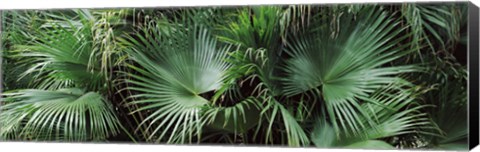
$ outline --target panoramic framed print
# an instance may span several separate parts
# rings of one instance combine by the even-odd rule
[[[466,2],[313,4],[213,6],[56,9],[23,9],[1,10],[0,57],[0,140],[7,142],[21,141],[26,142],[92,143],[235,146],[272,147],[334,148],[339,149],[469,150],[478,145],[478,88],[479,14],[477,5]]]

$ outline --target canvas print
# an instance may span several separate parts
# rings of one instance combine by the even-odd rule
[[[467,87],[468,78],[467,61],[467,23],[468,3],[464,2],[444,3],[340,4],[185,7],[82,9],[2,10],[2,89],[0,111],[0,141],[85,142],[135,144],[164,144],[299,147],[364,149],[417,149],[468,150]]]

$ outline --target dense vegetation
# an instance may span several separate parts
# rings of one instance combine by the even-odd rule
[[[120,142],[186,144],[280,145],[299,147],[304,146],[348,148],[410,148],[467,149],[466,40],[466,3],[430,4],[411,4],[380,5],[366,4],[318,5],[165,8],[84,10],[13,10],[3,12],[3,91],[0,112],[0,140],[92,142]]]

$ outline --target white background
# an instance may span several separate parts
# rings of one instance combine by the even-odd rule
[[[387,0],[383,1],[377,0],[8,0],[0,0],[0,9],[41,9],[64,8],[84,8],[127,7],[158,7],[181,6],[201,6],[224,5],[238,5],[279,4],[310,4],[314,3],[318,4],[335,3],[365,3],[380,2],[384,3],[395,2],[427,2],[432,0]],[[0,142],[0,152],[21,151],[30,151],[39,152],[37,151],[60,152],[70,151],[89,152],[99,151],[106,152],[110,151],[121,152],[133,152],[156,151],[170,151],[217,152],[295,152],[311,152],[330,151],[334,152],[349,151],[376,151],[374,150],[356,150],[334,149],[300,148],[257,147],[212,146],[188,146],[166,145],[119,144],[101,144],[67,143],[44,143],[22,142]],[[436,2],[449,0],[434,0]],[[480,151],[478,147],[473,151]],[[478,7],[478,2],[474,2]],[[401,151],[399,150],[390,150],[393,151]]]

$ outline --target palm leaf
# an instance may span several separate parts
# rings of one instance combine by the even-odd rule
[[[366,97],[383,85],[397,81],[396,75],[402,73],[415,71],[415,66],[400,66],[384,67],[383,65],[401,57],[407,53],[405,49],[408,45],[397,47],[393,46],[406,37],[399,35],[402,29],[397,27],[398,21],[391,19],[384,11],[373,9],[368,9],[359,14],[357,22],[349,22],[353,19],[347,15],[344,19],[344,28],[340,29],[339,35],[333,38],[327,35],[329,32],[321,29],[310,35],[294,38],[287,46],[286,51],[291,57],[283,68],[287,75],[283,80],[284,88],[283,86],[284,93],[288,96],[293,96],[299,94],[303,94],[307,92],[322,93],[323,100],[325,100],[329,115],[336,130],[342,128],[349,130],[354,134],[358,134],[361,129],[365,127],[362,123],[356,123],[365,113],[359,105],[358,97]],[[349,25],[358,25],[354,27],[349,27]],[[337,123],[337,118],[341,126]]]
[[[142,121],[142,124],[148,124],[148,128],[153,130],[147,140],[164,141],[170,143],[179,143],[192,142],[194,136],[200,137],[201,129],[203,124],[201,120],[201,107],[209,103],[208,99],[201,97],[201,94],[219,89],[223,82],[224,73],[228,69],[229,65],[223,61],[231,47],[230,46],[218,47],[216,40],[210,34],[208,30],[200,25],[182,26],[186,24],[179,24],[171,23],[172,26],[165,28],[157,28],[159,21],[154,21],[141,31],[146,35],[137,37],[138,41],[131,36],[126,43],[128,43],[133,46],[131,50],[128,49],[130,57],[139,65],[129,65],[136,73],[127,73],[134,79],[126,81],[134,85],[128,89],[141,92],[130,97],[136,100],[130,103],[133,104],[143,105],[134,112],[150,110],[154,111],[149,116]]]
[[[97,57],[97,52],[93,42],[96,40],[93,34],[92,27],[95,20],[90,15],[88,11],[85,10],[76,12],[81,17],[80,21],[74,20],[68,20],[53,22],[46,22],[40,32],[35,35],[36,41],[30,45],[18,46],[20,50],[16,56],[23,59],[20,63],[31,66],[21,76],[34,75],[34,79],[37,79],[33,82],[38,88],[45,89],[55,89],[74,86],[81,87],[85,87],[91,90],[97,90],[101,89],[105,81],[99,65],[101,58]],[[82,83],[84,82],[93,82],[91,83]]]
[[[467,76],[466,69],[457,66],[458,73],[454,74],[448,74],[454,69],[450,69],[446,71],[434,71],[442,76],[432,79],[439,83],[435,89],[427,93],[426,99],[427,103],[435,105],[431,110],[427,111],[431,117],[433,122],[436,124],[441,131],[441,136],[427,136],[430,141],[430,144],[435,148],[442,148],[449,149],[449,147],[456,149],[461,149],[465,150],[468,149],[468,142],[467,114],[468,116],[467,107],[467,92],[466,81],[467,79],[463,76]],[[452,80],[451,75],[458,77]],[[448,114],[444,112],[448,110]]]
[[[337,132],[340,136],[336,136],[335,130],[325,118],[319,118],[316,122],[314,129],[311,136],[312,140],[317,147],[323,147],[376,148],[392,148],[393,146],[382,141],[376,141],[379,139],[412,133],[419,133],[432,134],[428,132],[418,132],[419,129],[431,129],[431,123],[424,113],[422,113],[418,110],[426,106],[417,105],[415,101],[418,95],[417,88],[405,89],[407,86],[397,85],[394,84],[380,89],[364,100],[377,100],[373,102],[368,102],[361,105],[365,110],[370,118],[366,118],[362,117],[358,123],[363,123],[366,128],[362,129],[360,134],[351,136],[347,129]],[[369,125],[371,119],[374,121],[374,125]]]
[[[255,96],[263,106],[260,115],[262,120],[266,120],[266,123],[260,123],[257,127],[255,135],[256,137],[261,130],[264,134],[266,143],[273,141],[273,135],[275,134],[272,130],[272,125],[277,125],[282,127],[286,130],[280,136],[283,141],[285,135],[285,140],[289,146],[306,146],[310,144],[310,142],[303,128],[295,116],[290,109],[283,105],[284,101],[280,101],[275,98],[281,96],[278,86],[278,78],[274,75],[273,70],[275,66],[274,62],[271,62],[272,56],[268,56],[268,50],[264,49],[248,49],[244,52],[239,52],[238,56],[232,56],[239,58],[244,62],[238,62],[246,66],[243,68],[250,74],[249,78],[257,79],[261,82],[257,83],[252,91],[251,96]],[[235,63],[231,69],[242,69],[240,68],[236,68]]]
[[[100,94],[93,92],[84,92],[82,89],[73,88],[69,89],[61,89],[54,91],[50,91],[30,89],[22,90],[11,93],[5,93],[5,99],[8,103],[1,107],[0,120],[2,125],[0,131],[0,135],[4,137],[24,140],[28,139],[43,140],[84,141],[95,140],[93,141],[104,140],[109,136],[113,136],[119,133],[120,124],[117,118],[114,114],[112,107]]]
[[[235,44],[241,44],[243,47],[257,49],[263,48],[269,50],[278,47],[275,45],[281,37],[281,29],[282,25],[279,22],[282,16],[281,11],[281,7],[273,6],[260,6],[258,7],[252,7],[241,9],[230,24],[220,27],[223,32],[219,37],[219,39],[228,42]]]
[[[403,4],[400,10],[403,18],[405,18],[410,30],[413,34],[411,39],[414,43],[411,47],[417,50],[422,62],[424,62],[424,58],[421,52],[423,44],[428,45],[432,53],[443,51],[448,51],[449,49],[453,49],[454,44],[461,41],[462,38],[460,32],[461,27],[465,25],[466,16],[465,16],[466,5],[461,3],[456,4],[442,5],[414,4]]]
[[[210,107],[205,113],[205,118],[209,126],[215,129],[224,130],[230,133],[240,134],[245,133],[252,128],[258,124],[260,120],[260,116],[261,108],[258,104],[259,102],[255,99],[250,98],[234,105],[230,107]]]

